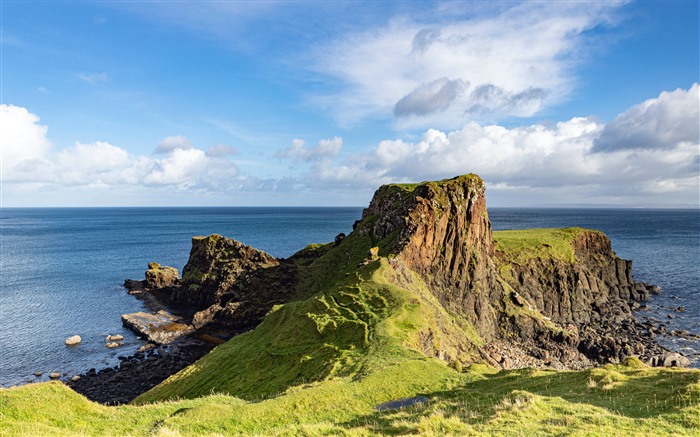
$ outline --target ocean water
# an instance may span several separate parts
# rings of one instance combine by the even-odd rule
[[[116,365],[120,355],[131,355],[143,342],[121,325],[120,314],[144,310],[144,305],[121,286],[125,278],[142,279],[148,263],[153,261],[183,269],[189,254],[191,236],[218,233],[234,238],[279,257],[287,257],[310,243],[332,241],[339,232],[351,232],[353,222],[360,217],[362,208],[130,208],[2,209],[0,216],[0,387],[47,379],[49,372],[81,373],[92,367],[98,368]],[[700,211],[523,209],[491,208],[489,213],[494,229],[578,226],[598,229],[608,234],[619,257],[634,260],[634,278],[638,280],[660,285],[663,291],[650,302],[650,310],[638,313],[639,318],[653,318],[667,324],[669,329],[685,329],[700,333]],[[662,340],[687,354],[699,352],[700,344],[670,338]],[[118,333],[125,337],[125,345],[117,349],[106,349],[104,336]],[[82,335],[83,343],[77,347],[65,347],[64,340],[74,334]],[[674,319],[667,319],[670,309],[685,306],[685,313],[673,312]],[[36,371],[45,372],[40,378],[33,375]]]

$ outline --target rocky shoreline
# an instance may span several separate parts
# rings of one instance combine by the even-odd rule
[[[194,362],[213,349],[214,344],[196,339],[188,339],[168,346],[159,346],[147,351],[139,352],[127,357],[119,356],[120,364],[116,366],[98,370],[93,368],[75,380],[71,380],[66,383],[69,387],[93,401],[108,405],[116,405],[128,403],[133,399]]]
[[[145,274],[146,280],[125,279],[124,286],[129,293],[144,303],[150,312],[140,312],[122,315],[123,324],[148,342],[135,353],[128,356],[118,356],[119,365],[98,369],[92,368],[83,374],[75,375],[65,383],[74,390],[93,401],[108,405],[118,405],[127,403],[179,371],[193,363],[217,346],[232,337],[248,330],[246,325],[223,330],[218,328],[215,324],[195,327],[195,314],[191,305],[183,304],[172,298],[174,291],[181,285],[177,269],[151,262]]]
[[[151,262],[143,280],[125,280],[128,292],[142,299],[153,312],[123,315],[123,324],[158,346],[151,350],[120,358],[120,365],[98,371],[94,369],[67,384],[90,399],[111,405],[127,402],[208,353],[215,345],[256,327],[276,305],[307,298],[322,290],[322,282],[334,278],[333,266],[321,263],[322,270],[310,271],[327,253],[336,255],[335,264],[352,259],[349,276],[355,263],[358,269],[380,258],[380,246],[389,255],[383,256],[393,274],[390,280],[394,285],[409,290],[423,284],[435,300],[423,302],[426,306],[438,305],[444,312],[433,325],[421,329],[413,346],[427,356],[437,358],[458,369],[481,361],[501,370],[528,367],[576,370],[607,363],[617,363],[633,356],[650,366],[685,367],[691,363],[688,358],[661,345],[657,336],[673,336],[695,342],[700,336],[684,331],[668,331],[663,323],[641,322],[636,313],[645,309],[649,295],[660,293],[660,288],[632,280],[632,262],[616,257],[609,239],[601,232],[578,228],[533,230],[527,239],[493,233],[486,209],[483,183],[476,175],[465,175],[454,179],[410,186],[388,185],[379,189],[350,236],[339,235],[332,244],[309,246],[287,259],[278,259],[235,240],[216,235],[192,238],[192,248],[181,278],[176,269]],[[460,320],[473,331],[471,337],[456,327],[454,320]]]

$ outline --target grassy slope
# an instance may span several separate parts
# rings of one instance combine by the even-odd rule
[[[478,365],[461,375],[434,360],[388,366],[359,382],[343,378],[292,389],[280,396],[260,402],[248,402],[226,395],[212,395],[196,399],[136,406],[104,407],[87,401],[60,383],[43,383],[0,391],[0,434],[7,435],[174,435],[205,434],[310,435],[339,434],[357,435],[422,433],[430,435],[463,434],[501,435],[544,434],[593,435],[700,435],[700,375],[699,371],[640,368],[633,361],[632,366],[611,366],[579,372],[567,372],[523,370],[494,373]],[[428,395],[429,403],[405,409],[381,412],[374,410],[373,406],[383,401],[418,394]]]
[[[532,432],[583,434],[700,434],[700,371],[650,369],[633,360],[626,366],[612,366],[580,372],[564,372],[523,370],[497,373],[479,364],[460,374],[443,362],[420,354],[421,334],[430,326],[434,341],[458,357],[458,344],[479,343],[478,336],[460,321],[452,319],[437,303],[420,280],[409,274],[401,280],[407,288],[393,286],[393,270],[385,257],[356,269],[374,243],[366,237],[350,236],[338,247],[321,246],[308,249],[322,251],[325,255],[306,268],[302,288],[313,297],[276,308],[257,329],[229,341],[189,368],[137,399],[142,404],[108,408],[86,400],[60,383],[46,383],[0,390],[0,435],[88,434],[119,435],[238,434],[306,434],[347,433],[352,435],[421,433],[426,434],[518,434]],[[548,250],[561,240],[566,241],[571,232],[537,230],[534,240],[531,233],[496,234],[500,248],[515,256],[524,248]],[[425,394],[430,403],[397,411],[379,412],[372,408],[383,401]]]

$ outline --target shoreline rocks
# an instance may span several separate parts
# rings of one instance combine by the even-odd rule
[[[82,338],[78,335],[74,335],[74,336],[69,337],[65,340],[65,344],[68,346],[75,346],[81,343],[82,342]]]
[[[151,342],[159,344],[168,344],[183,336],[193,332],[194,328],[192,326],[182,323],[182,319],[171,314],[162,309],[154,314],[150,314],[145,312],[140,312],[122,315],[122,323],[128,328],[145,337]]]
[[[145,352],[139,352],[127,357],[119,356],[119,365],[98,370],[93,368],[81,375],[76,375],[66,382],[69,387],[93,401],[108,405],[118,405],[128,403],[133,399],[194,362],[212,349],[214,345],[199,340],[187,338],[174,345],[157,347]]]

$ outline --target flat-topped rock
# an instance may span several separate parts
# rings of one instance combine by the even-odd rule
[[[180,322],[179,318],[165,311],[159,311],[154,314],[144,312],[140,312],[122,315],[122,321],[125,326],[139,334],[147,337],[150,342],[161,344],[167,344],[171,343],[178,338],[194,331],[194,327]]]

